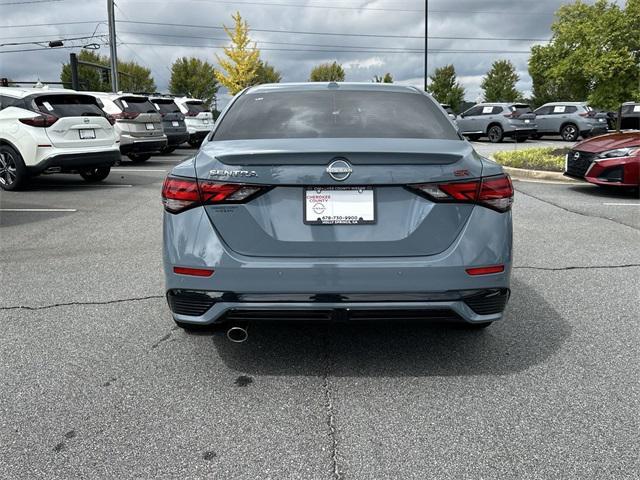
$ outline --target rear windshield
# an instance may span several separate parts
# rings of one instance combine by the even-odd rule
[[[157,111],[151,102],[147,98],[141,97],[123,97],[115,101],[125,112],[146,113],[157,113]]]
[[[190,113],[194,113],[209,112],[211,111],[210,108],[205,105],[204,102],[200,101],[189,101],[185,104],[188,109]]]
[[[512,112],[516,112],[517,114],[521,114],[532,113],[532,110],[529,105],[521,104],[515,104],[517,105],[512,105],[510,108]]]
[[[394,138],[445,139],[458,140],[459,136],[449,120],[435,104],[425,96],[419,94],[383,91],[335,91],[274,92],[259,92],[242,95],[232,106],[221,122],[214,136],[214,140],[290,138]]]
[[[158,107],[158,110],[162,113],[180,113],[180,110],[173,100],[162,100],[156,99],[151,101]]]
[[[64,95],[45,95],[34,98],[34,102],[38,110],[44,113],[51,114],[59,118],[83,116],[105,116],[94,97],[83,95],[66,94]]]

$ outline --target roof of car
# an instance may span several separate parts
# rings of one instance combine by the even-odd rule
[[[147,96],[140,94],[136,94],[124,92],[113,93],[111,92],[78,92],[80,93],[84,93],[92,95],[98,97],[113,99],[118,99],[124,97],[133,97],[148,98]]]
[[[0,94],[16,98],[24,98],[36,94],[58,94],[81,93],[85,92],[77,92],[73,90],[59,88],[39,87],[35,88],[17,87],[0,87]]]
[[[483,103],[478,103],[473,107],[478,106],[503,106],[520,105],[524,105],[528,106],[528,104],[527,103],[519,102],[481,102]]]
[[[396,92],[417,93],[420,91],[414,87],[406,85],[377,83],[371,82],[306,82],[302,83],[286,83],[264,84],[259,85],[249,88],[245,93],[255,93],[273,91],[321,91],[329,89],[356,91],[361,91],[384,90]]]
[[[587,102],[582,102],[569,101],[565,102],[548,102],[541,106],[560,106],[564,105],[573,106],[578,106],[587,105]]]

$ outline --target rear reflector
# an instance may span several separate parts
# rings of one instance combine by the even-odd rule
[[[267,190],[270,187],[257,185],[216,183],[211,181],[197,181],[193,179],[168,176],[165,180],[162,191],[162,201],[166,210],[171,213],[177,213],[196,206],[229,203],[241,203],[249,200],[259,193]]]
[[[409,189],[416,191],[434,201],[439,202],[452,202],[475,203],[502,212],[506,212],[511,208],[513,201],[513,187],[509,175],[500,175],[468,181],[455,182],[435,184],[426,184],[408,185]]]
[[[209,277],[213,275],[214,271],[213,269],[201,269],[197,268],[179,267],[173,267],[173,272],[177,274],[201,277]]]
[[[470,268],[466,269],[467,274],[474,276],[501,273],[504,271],[504,265],[496,265],[494,266],[480,267]]]

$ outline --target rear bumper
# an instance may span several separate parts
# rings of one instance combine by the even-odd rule
[[[189,141],[190,137],[189,133],[185,132],[180,133],[166,133],[167,139],[167,146],[178,146],[188,141]]]
[[[43,160],[35,165],[27,166],[28,173],[35,175],[42,173],[48,170],[55,170],[61,173],[69,173],[91,168],[110,167],[114,165],[121,158],[119,150],[110,150],[98,152],[76,153],[67,153],[55,154]]]
[[[159,152],[167,146],[167,138],[164,136],[159,139],[144,140],[142,139],[136,139],[131,142],[121,144],[120,148],[120,152],[125,155],[132,153],[137,153],[142,154]]]
[[[470,323],[500,320],[503,309],[486,314],[472,310],[466,298],[471,291],[509,289],[512,257],[512,227],[511,212],[503,214],[478,206],[473,211],[465,227],[451,245],[440,254],[422,257],[298,258],[248,257],[229,250],[228,246],[219,239],[203,208],[195,208],[176,215],[164,213],[164,245],[163,249],[166,291],[170,296],[176,291],[194,291],[214,300],[204,311],[174,311],[175,320],[188,323],[207,324],[225,321],[231,313],[255,310],[277,312],[290,311],[341,312],[349,318],[356,318],[352,312],[446,311]],[[214,269],[214,274],[208,278],[174,274],[173,266]],[[504,272],[489,275],[471,276],[466,273],[466,267],[504,265]]]

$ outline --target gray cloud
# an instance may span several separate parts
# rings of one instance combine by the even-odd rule
[[[231,25],[231,14],[238,9],[254,29],[261,29],[415,36],[424,36],[424,16],[421,12],[380,11],[375,8],[418,10],[424,8],[423,0],[322,0],[253,0],[252,4],[241,4],[250,0],[240,0],[235,4],[203,0],[118,0],[116,19],[216,26]],[[282,72],[284,81],[306,81],[311,68],[320,62],[336,60],[345,65],[348,81],[368,81],[375,75],[390,71],[397,81],[421,86],[423,82],[423,53],[399,53],[339,51],[366,47],[370,49],[423,49],[423,39],[300,35],[254,31],[252,35],[262,50],[262,57]],[[559,0],[538,0],[534,2],[516,2],[512,0],[456,0],[430,0],[429,36],[464,37],[549,38],[553,13],[560,4]],[[201,48],[194,45],[222,45],[226,36],[222,30],[118,23],[118,34],[122,44],[119,48],[119,58],[141,62],[150,68],[161,91],[167,89],[170,64],[180,56],[194,55],[215,63],[220,50]],[[106,24],[50,25],[59,22],[106,20],[106,1],[66,0],[55,2],[3,6],[0,0],[0,21],[1,25],[48,24],[44,26],[26,28],[2,27],[0,43],[46,39],[52,39],[48,35],[73,36],[92,33],[97,25],[99,34],[106,32]],[[467,99],[474,100],[480,95],[480,79],[495,59],[508,58],[515,64],[521,78],[518,89],[530,93],[531,84],[527,71],[528,54],[511,53],[455,53],[433,52],[429,54],[430,69],[450,63],[454,64],[467,93]],[[0,54],[0,75],[19,80],[58,80],[61,64],[67,61],[70,50],[46,50],[46,51]],[[429,49],[528,51],[530,46],[541,42],[504,40],[494,41],[459,39],[429,39]],[[253,3],[267,3],[364,8],[359,10],[270,6]],[[169,43],[195,46],[160,46],[126,45],[130,43]],[[150,34],[201,36],[206,38],[161,37]],[[349,46],[349,48],[301,46],[301,44]],[[301,51],[285,51],[281,49],[335,50],[335,52]],[[108,54],[108,47],[101,47],[100,53]],[[30,47],[0,47],[4,50]],[[31,36],[25,39],[13,39],[21,36]],[[290,43],[284,45],[263,42]]]

